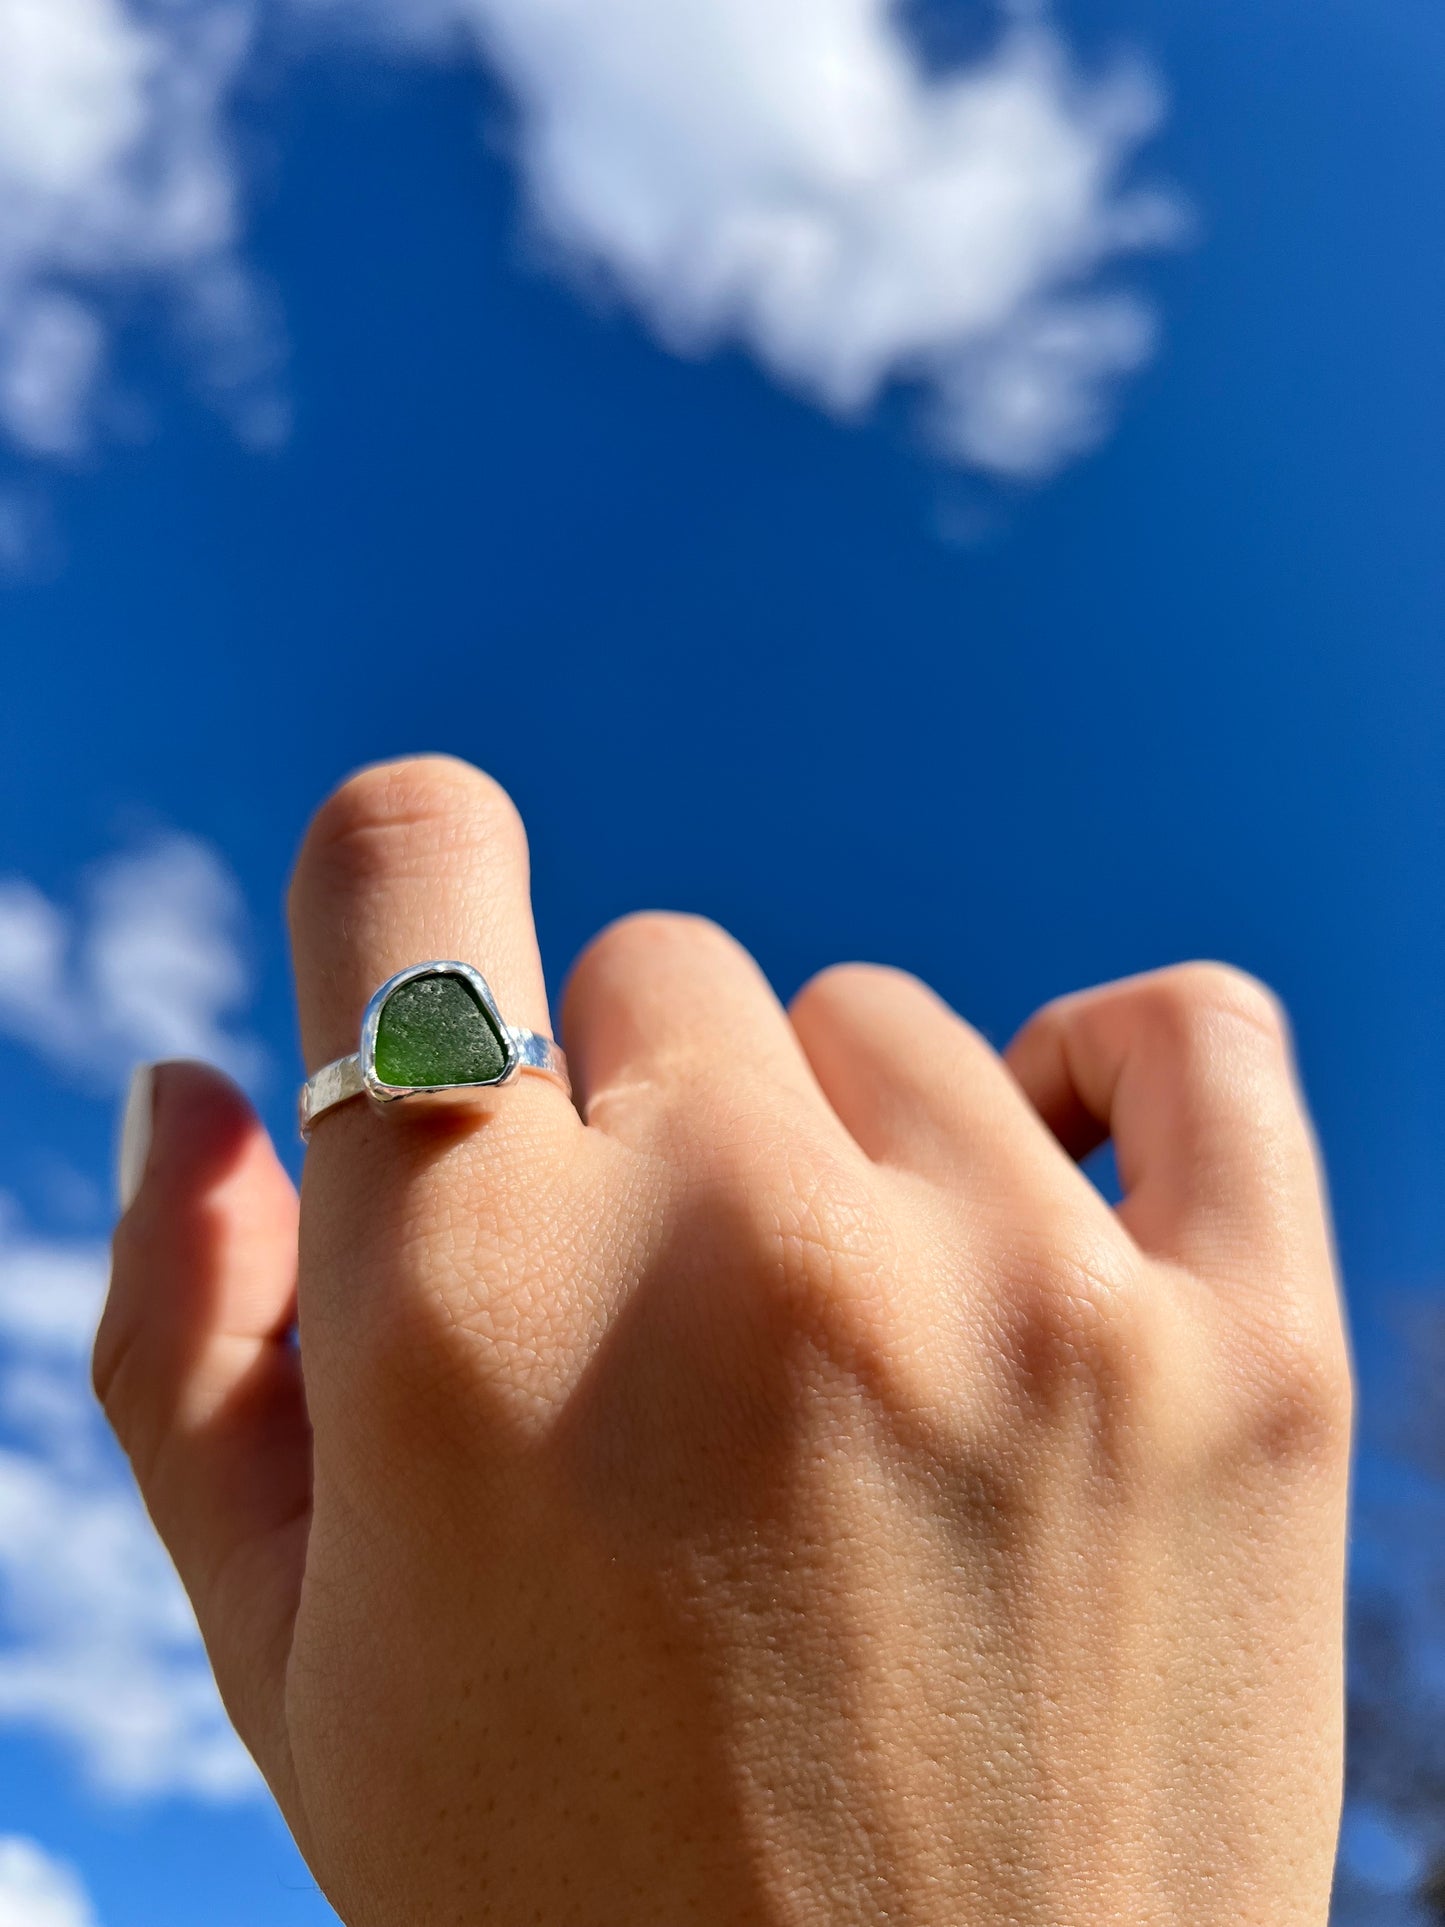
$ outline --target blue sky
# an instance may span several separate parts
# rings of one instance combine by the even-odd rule
[[[28,209],[0,109],[0,532],[6,752],[0,764],[0,1071],[28,1095],[0,1118],[0,1614],[0,1829],[74,1870],[90,1901],[0,1848],[0,1927],[283,1927],[330,1918],[271,1814],[234,1769],[164,1581],[71,1404],[108,1223],[112,1107],[128,1058],[179,1043],[236,1060],[291,1154],[296,1054],[280,903],[308,811],[345,770],[381,754],[444,748],[483,763],[512,788],[532,829],[538,923],[553,985],[600,922],[641,905],[700,909],[732,926],[786,994],[827,961],[868,956],[917,969],[998,1042],[1051,993],[1192,955],[1221,956],[1263,974],[1287,999],[1329,1163],[1370,1444],[1399,1372],[1384,1340],[1392,1294],[1442,1294],[1442,715],[1441,384],[1441,14],[1429,3],[1065,4],[1055,22],[1077,70],[1112,91],[1109,112],[1026,72],[1004,117],[1038,114],[1036,133],[993,159],[1023,177],[1051,140],[1077,169],[1117,141],[1120,179],[1058,207],[1035,179],[1003,235],[1036,262],[1007,296],[959,200],[913,206],[850,172],[872,120],[841,118],[842,157],[791,250],[837,243],[838,284],[814,306],[772,268],[731,308],[736,338],[706,346],[710,268],[685,247],[637,242],[646,215],[705,238],[812,122],[790,120],[812,72],[804,27],[758,67],[689,69],[697,48],[626,39],[649,7],[596,6],[604,39],[571,63],[506,0],[378,1],[372,38],[346,31],[351,0],[277,0],[247,45],[195,56],[210,106],[178,133],[149,80],[166,166],[209,185],[209,227],[118,204],[93,169],[72,181],[100,236],[79,259],[74,216],[6,255]],[[1444,1639],[1423,1602],[1445,1579],[1402,1550],[1444,1523],[1441,1490],[1372,1446],[1360,1463],[1356,1561],[1414,1601],[1422,1685],[1445,1699]],[[981,8],[941,3],[909,12],[929,61],[901,115],[911,128],[952,74],[998,79],[997,30]],[[1346,1834],[1363,1920],[1393,1927],[1420,1844],[1363,1809]],[[64,0],[97,49],[155,22],[138,0]],[[487,52],[396,37],[423,17],[484,19]],[[1141,83],[1104,80],[1127,47],[1161,83],[1158,127],[1145,136]],[[58,1897],[7,1916],[4,1879],[48,1881]],[[1038,237],[1061,230],[1078,255],[1071,281]],[[688,0],[702,31],[742,0]],[[757,75],[779,72],[784,106],[760,104]],[[822,0],[798,19],[863,12]]]

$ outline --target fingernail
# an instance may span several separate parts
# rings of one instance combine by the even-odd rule
[[[119,1136],[116,1185],[121,1211],[128,1210],[140,1188],[144,1176],[152,1139],[155,1064],[146,1063],[137,1066],[132,1075],[122,1113]]]

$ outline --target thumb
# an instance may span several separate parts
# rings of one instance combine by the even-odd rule
[[[121,1177],[125,1210],[114,1236],[110,1291],[93,1352],[94,1386],[134,1472],[147,1508],[190,1596],[227,1711],[285,1807],[289,1807],[290,1759],[284,1724],[284,1675],[304,1562],[310,1510],[311,1451],[299,1359],[289,1335],[294,1315],[298,1209],[296,1193],[252,1107],[231,1081],[202,1063],[170,1062],[137,1070],[126,1110]]]

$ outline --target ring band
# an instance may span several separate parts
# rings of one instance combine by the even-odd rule
[[[363,1018],[359,1050],[325,1066],[304,1083],[298,1100],[301,1138],[308,1140],[317,1118],[337,1105],[364,1096],[383,1106],[413,1096],[488,1090],[509,1086],[524,1072],[548,1077],[571,1096],[565,1054],[550,1037],[504,1021],[486,979],[471,965],[454,961],[433,961],[409,967],[388,980],[371,998]]]

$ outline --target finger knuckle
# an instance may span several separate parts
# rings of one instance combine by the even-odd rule
[[[1067,1032],[1071,1018],[1083,1000],[1083,993],[1069,993],[1052,999],[1034,1011],[1020,1027],[1012,1045],[1013,1053],[1023,1049],[1033,1049],[1056,1040]]]
[[[471,765],[447,756],[424,756],[370,766],[349,777],[323,803],[311,821],[293,874],[292,895],[318,880],[366,884],[381,870],[391,875],[413,863],[433,865],[438,852],[484,844],[509,846],[525,860],[527,838],[515,804],[499,783]]]
[[[746,1192],[734,1187],[732,1196],[745,1199],[749,1251],[746,1270],[771,1325],[784,1347],[797,1341],[847,1371],[877,1380],[896,1348],[890,1237],[886,1219],[866,1173],[796,1133],[780,1130],[769,1160],[773,1181]]]
[[[1018,1243],[1000,1265],[993,1310],[998,1342],[996,1348],[1012,1392],[1030,1414],[1069,1423],[1082,1415],[1092,1429],[1117,1441],[1139,1433],[1152,1416],[1172,1368],[1170,1335],[1164,1305],[1122,1242],[1099,1237],[1070,1222]]]
[[[918,986],[918,980],[908,973],[891,967],[859,962],[839,962],[815,972],[795,994],[791,1002],[791,1010],[795,1016],[829,1012],[835,1008],[874,998],[879,994],[902,985]]]
[[[1279,997],[1261,980],[1233,965],[1212,961],[1194,961],[1162,972],[1154,981],[1148,1004],[1158,1019],[1178,1033],[1193,1036],[1205,1029],[1240,1028],[1282,1051],[1289,1046],[1290,1028],[1287,1014]]]
[[[709,996],[709,985],[739,970],[761,976],[757,965],[743,946],[720,925],[707,918],[687,913],[651,910],[631,913],[609,924],[588,943],[570,970],[563,1001],[564,1028],[587,1024],[587,1012],[602,1002],[644,1018],[648,993],[667,996],[672,1019],[662,1032],[649,1031],[647,1055],[653,1083],[672,1085],[716,1075],[718,1058],[709,1024],[687,1024],[682,1017],[686,1007]]]
[[[1268,1323],[1246,1322],[1240,1326],[1235,1347],[1233,1437],[1248,1459],[1263,1459],[1273,1465],[1304,1465],[1337,1469],[1352,1450],[1356,1391],[1342,1322],[1308,1308],[1278,1301],[1271,1305]]]
[[[640,955],[665,960],[673,956],[693,957],[700,951],[719,951],[735,957],[742,950],[736,939],[714,920],[690,913],[654,910],[634,912],[613,921],[592,940],[579,962],[578,971],[601,964],[626,963]]]

